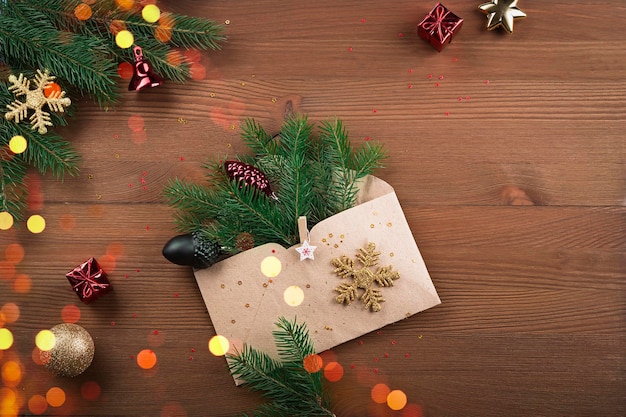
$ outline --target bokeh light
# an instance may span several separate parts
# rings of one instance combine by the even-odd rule
[[[15,323],[19,319],[20,315],[20,309],[18,305],[12,302],[4,304],[0,310],[3,316],[4,321],[7,323]]]
[[[103,271],[110,273],[114,271],[116,267],[116,259],[112,256],[108,254],[104,254],[106,255],[103,255],[98,258],[98,262]]]
[[[269,256],[264,258],[260,266],[262,274],[269,278],[275,277],[281,273],[282,265],[279,259],[273,256]]]
[[[145,6],[142,10],[142,16],[144,20],[150,23],[153,23],[159,20],[161,14],[160,10],[157,5],[151,4],[150,4]]]
[[[42,330],[35,336],[35,345],[42,351],[49,351],[54,348],[56,342],[56,338],[53,332],[49,330]]]
[[[225,337],[220,335],[216,335],[209,340],[208,346],[209,350],[213,355],[218,356],[223,356],[229,351],[230,345],[229,340]]]
[[[75,15],[77,19],[84,21],[89,19],[92,15],[92,10],[90,6],[88,4],[84,3],[80,3],[75,7],[74,12]]]
[[[13,217],[10,213],[6,212],[0,212],[0,230],[6,230],[10,229],[13,225],[14,221]]]
[[[310,373],[314,373],[318,372],[322,369],[323,365],[323,360],[321,356],[316,354],[310,354],[304,357],[303,366],[306,371]]]
[[[379,383],[374,386],[371,391],[371,397],[374,402],[380,404],[386,404],[388,396],[391,391],[387,385],[383,383]]]
[[[133,77],[134,73],[134,69],[133,65],[127,62],[123,62],[118,65],[118,69],[117,69],[119,77],[125,80],[129,80]]]
[[[58,98],[60,95],[62,90],[59,84],[52,82],[46,85],[43,90],[45,98]]]
[[[406,406],[407,402],[407,396],[403,391],[399,390],[393,390],[388,394],[387,399],[387,406],[393,410],[402,410]]]
[[[131,9],[134,5],[134,0],[116,0],[116,4],[121,8],[125,10],[127,10]]]
[[[31,215],[27,221],[27,227],[30,232],[36,234],[40,233],[44,231],[46,226],[46,222],[44,218],[40,215]]]
[[[122,49],[126,49],[132,46],[134,42],[134,37],[132,33],[127,30],[120,30],[115,37],[116,44]]]
[[[45,365],[46,362],[50,359],[48,354],[41,354],[43,353],[39,348],[35,346],[32,351],[31,354],[31,358],[35,364],[40,365]]]
[[[190,71],[190,75],[191,79],[197,81],[205,79],[207,71],[205,66],[203,64],[199,63],[191,63],[189,71]]]
[[[17,397],[15,391],[10,388],[4,387],[0,389],[0,415],[4,416],[3,409],[11,407],[16,403]]]
[[[18,243],[9,244],[5,250],[5,256],[8,262],[15,264],[19,264],[23,260],[25,252],[23,246]]]
[[[337,362],[330,362],[325,366],[324,371],[324,375],[326,379],[330,382],[338,382],[343,378],[344,372],[342,365]]]
[[[127,124],[129,129],[134,132],[138,132],[143,130],[145,125],[145,123],[144,119],[141,115],[135,114],[132,115],[128,117]]]
[[[137,354],[136,360],[139,367],[143,369],[152,369],[156,365],[157,361],[157,355],[150,349],[144,349]]]
[[[173,401],[167,403],[163,405],[161,412],[160,417],[186,417],[188,416],[187,412],[179,402]]]
[[[48,405],[46,398],[38,394],[31,397],[28,402],[28,408],[30,412],[36,415],[40,415],[45,413],[47,409]]]
[[[304,291],[298,286],[289,286],[284,292],[284,302],[293,307],[301,305],[304,300]]]
[[[120,31],[125,30],[126,30],[127,27],[125,22],[121,20],[116,19],[111,22],[109,26],[109,30],[113,36],[116,36]]]
[[[63,389],[56,387],[52,387],[47,391],[46,396],[46,400],[49,405],[53,407],[61,407],[65,403],[66,399],[66,395]]]
[[[4,363],[0,371],[4,385],[12,388],[18,386],[22,378],[22,372],[21,365],[16,361],[10,360]]]
[[[97,400],[100,396],[101,392],[101,388],[99,384],[95,381],[88,381],[83,383],[81,387],[81,394],[82,398],[87,399],[85,400],[93,401]]]
[[[24,152],[27,148],[28,144],[27,139],[20,135],[16,135],[11,138],[9,142],[9,149],[15,154],[20,154]]]
[[[15,264],[5,260],[6,261],[0,261],[0,279],[4,279],[8,280],[13,278],[15,274]]]
[[[14,339],[12,334],[10,330],[5,328],[0,328],[0,350],[6,350],[10,348],[13,344]]]
[[[74,229],[76,225],[76,217],[71,214],[68,213],[61,215],[59,219],[60,227],[65,231],[70,231]]]
[[[417,404],[408,404],[402,411],[402,417],[423,417],[423,410],[421,406]]]
[[[63,322],[68,323],[72,323],[72,324],[76,323],[80,320],[81,314],[80,308],[73,304],[69,304],[64,306],[61,312],[61,315]]]
[[[29,276],[25,274],[17,274],[13,282],[13,288],[15,292],[19,293],[24,294],[29,292],[32,286],[32,282]]]
[[[121,242],[111,242],[107,247],[106,254],[111,256],[115,258],[117,258],[123,255],[124,251],[124,244]]]

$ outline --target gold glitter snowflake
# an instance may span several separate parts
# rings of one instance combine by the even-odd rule
[[[340,258],[336,258],[332,259],[332,265],[337,268],[333,272],[343,278],[348,278],[352,279],[352,283],[343,283],[334,290],[340,294],[336,296],[337,303],[344,303],[348,305],[357,298],[360,298],[366,309],[370,309],[374,312],[380,311],[381,307],[380,303],[385,301],[380,290],[373,287],[374,283],[381,287],[389,287],[394,285],[394,281],[400,278],[398,271],[392,271],[392,265],[380,267],[374,273],[370,268],[378,265],[380,252],[376,251],[376,244],[369,242],[366,248],[360,248],[355,258],[362,264],[362,268],[356,268],[353,260],[344,255]],[[358,289],[364,289],[363,295],[358,296]]]
[[[43,110],[43,106],[47,105],[50,110],[58,112],[64,112],[64,107],[71,105],[71,100],[65,96],[65,91],[46,97],[44,93],[44,88],[50,84],[56,77],[50,75],[46,69],[43,73],[38,69],[34,81],[36,88],[31,90],[30,87],[31,80],[25,78],[21,73],[18,78],[11,74],[8,79],[11,84],[8,89],[17,97],[25,96],[24,102],[16,100],[7,105],[8,112],[4,116],[8,120],[14,119],[17,124],[27,117],[28,109],[35,110],[29,119],[33,130],[37,129],[40,134],[44,134],[48,131],[46,126],[52,126],[52,124],[49,113]]]

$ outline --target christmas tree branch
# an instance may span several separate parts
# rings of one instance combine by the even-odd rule
[[[296,321],[291,322],[281,317],[276,323],[278,329],[273,334],[282,362],[277,362],[265,353],[244,344],[242,353],[227,354],[228,364],[232,374],[237,378],[244,381],[244,386],[254,391],[262,391],[272,402],[262,406],[253,412],[252,416],[289,416],[310,417],[333,416],[329,403],[322,389],[320,371],[312,372],[308,378],[304,375],[309,373],[304,367],[304,357],[315,352],[305,323],[298,325]],[[316,379],[319,383],[309,383]]]

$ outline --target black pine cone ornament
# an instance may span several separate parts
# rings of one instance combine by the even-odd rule
[[[267,176],[259,169],[249,164],[244,163],[240,161],[224,161],[224,168],[228,177],[232,180],[251,186],[257,189],[273,199],[277,200],[277,197],[271,188]]]
[[[175,264],[180,265],[191,266],[196,269],[206,268],[217,262],[222,252],[221,246],[216,242],[202,239],[197,232],[192,232],[194,233],[175,236],[166,243],[162,251],[163,256],[169,261]]]

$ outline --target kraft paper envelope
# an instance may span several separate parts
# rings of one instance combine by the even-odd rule
[[[300,255],[296,250],[300,245],[287,249],[278,244],[266,244],[241,253],[217,263],[209,268],[195,271],[195,276],[217,334],[229,339],[232,348],[240,351],[244,343],[277,357],[272,331],[276,330],[274,323],[281,317],[306,323],[317,352],[323,351],[439,304],[440,301],[394,191],[388,183],[370,175],[361,183],[356,206],[324,220],[310,230],[310,244],[317,247],[313,259],[300,260]],[[374,273],[378,267],[390,265],[401,274],[392,287],[379,287],[385,300],[379,312],[367,310],[360,299],[355,299],[350,305],[340,304],[335,300],[335,287],[350,280],[335,274],[331,260],[345,255],[354,260],[356,269],[363,267],[355,256],[361,248],[366,248],[369,242],[375,243],[377,251],[381,252],[378,264],[370,268]],[[280,263],[280,271],[276,276],[268,277],[261,271],[261,264],[267,257],[276,264]],[[285,298],[285,291],[292,286],[300,287],[304,295],[302,303],[294,307],[290,297]],[[358,297],[364,291],[359,288]]]

